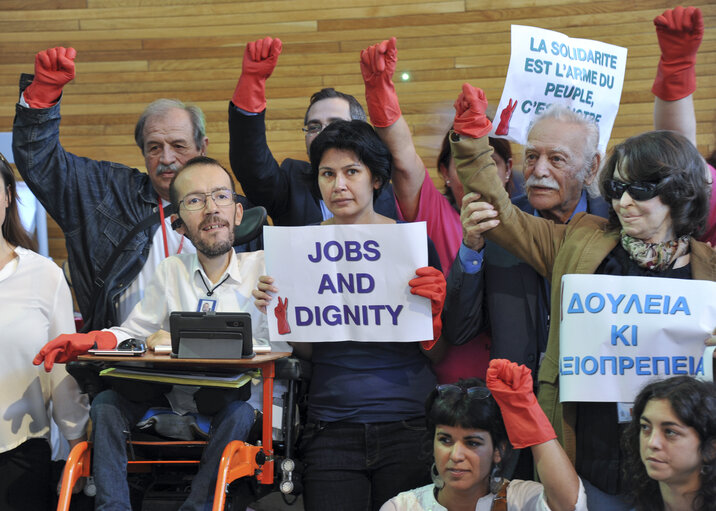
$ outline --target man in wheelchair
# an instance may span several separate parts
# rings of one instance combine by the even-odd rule
[[[200,311],[209,302],[211,310],[218,312],[246,312],[251,314],[254,338],[269,339],[266,317],[257,310],[251,293],[259,276],[265,274],[263,251],[237,254],[233,251],[234,227],[241,222],[243,211],[241,204],[237,202],[234,183],[229,173],[216,160],[202,156],[190,160],[176,175],[170,187],[171,202],[177,207],[172,226],[191,241],[197,249],[197,254],[182,254],[164,259],[144,291],[145,295],[121,326],[85,334],[65,334],[51,341],[35,356],[34,364],[43,363],[49,372],[55,362],[68,362],[92,348],[112,349],[121,341],[131,338],[147,339],[148,348],[169,344],[169,316],[172,311]],[[183,386],[150,385],[151,392],[120,392],[104,389],[93,401],[90,413],[93,425],[93,473],[97,490],[95,500],[96,510],[131,510],[129,488],[127,482],[127,456],[126,445],[131,429],[151,406],[170,406],[177,414],[196,413],[212,416],[208,444],[203,453],[198,472],[192,482],[190,494],[180,509],[184,511],[211,509],[220,458],[226,444],[233,440],[246,440],[256,417],[254,410],[261,408],[261,395],[253,396],[248,402],[236,395]],[[271,349],[291,353],[291,347],[286,342],[274,342]],[[283,391],[276,384],[274,395]]]

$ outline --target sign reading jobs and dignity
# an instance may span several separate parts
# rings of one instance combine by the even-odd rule
[[[296,227],[264,227],[264,239],[267,274],[274,278],[274,284],[279,290],[267,309],[270,340],[321,342],[326,341],[416,341],[432,339],[432,321],[430,300],[410,294],[409,280],[415,277],[416,268],[427,266],[427,238],[425,222],[403,224],[331,225]]]
[[[617,114],[623,85],[627,53],[628,49],[592,40],[571,38],[561,33],[534,27],[511,25],[511,56],[505,86],[494,120],[492,136],[503,137],[521,144],[526,144],[529,126],[534,117],[543,112],[553,103],[560,103],[594,120],[600,128],[599,149],[604,153]]]
[[[716,282],[698,280],[594,275],[565,275],[562,279],[560,311],[560,401],[612,402],[632,402],[641,388],[649,381],[677,375],[693,375],[711,381],[712,375],[704,372],[704,343],[716,325]]]

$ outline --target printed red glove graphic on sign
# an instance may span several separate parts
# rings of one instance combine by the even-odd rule
[[[495,132],[496,136],[497,135],[503,136],[508,134],[509,130],[509,123],[511,119],[513,113],[517,105],[517,101],[515,100],[513,105],[513,101],[514,100],[510,99],[507,107],[503,109],[500,115],[500,122]]]
[[[277,319],[278,333],[281,335],[287,334],[291,332],[290,326],[286,317],[287,311],[288,298],[284,298],[283,302],[280,296],[278,298],[278,305],[274,308],[274,313]]]

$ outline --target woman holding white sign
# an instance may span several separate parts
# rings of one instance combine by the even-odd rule
[[[559,403],[559,343],[560,292],[562,275],[574,273],[716,280],[716,254],[705,244],[693,239],[705,228],[708,212],[709,191],[703,159],[692,144],[681,135],[664,131],[651,132],[633,137],[615,147],[600,176],[600,189],[610,208],[608,220],[582,213],[576,215],[569,224],[561,225],[525,213],[513,206],[500,181],[491,158],[487,138],[472,138],[467,134],[473,124],[482,125],[486,122],[485,111],[487,103],[482,92],[466,83],[456,105],[457,114],[451,140],[459,176],[466,189],[474,193],[471,199],[489,202],[497,211],[500,224],[486,235],[551,280],[551,326],[546,354],[539,373],[540,390],[539,399],[590,493],[592,486],[610,495],[621,494],[618,409],[615,403]],[[561,157],[557,150],[550,158],[557,160]]]
[[[380,511],[446,511],[473,510],[477,511],[498,510],[509,511],[586,510],[586,495],[573,466],[556,439],[556,435],[534,396],[530,368],[504,359],[495,359],[490,362],[486,383],[477,379],[461,380],[454,384],[437,385],[426,401],[426,414],[435,462],[431,470],[433,484],[399,494],[384,505]],[[511,454],[511,448],[531,448],[542,484],[532,481],[516,480],[508,481],[501,478],[501,469]]]
[[[639,393],[634,404],[632,420],[622,439],[626,457],[625,470],[627,487],[637,511],[660,511],[664,510],[707,511],[716,509],[716,386],[711,382],[700,381],[688,376],[679,376],[649,384]]]
[[[337,509],[362,511],[375,510],[396,493],[426,483],[429,461],[420,456],[422,440],[425,433],[424,400],[436,383],[428,358],[422,351],[431,349],[441,334],[441,313],[445,295],[445,281],[435,249],[429,240],[428,261],[431,266],[417,269],[417,277],[410,281],[411,293],[430,299],[433,318],[433,340],[424,342],[424,346],[411,342],[323,342],[294,344],[296,355],[312,359],[313,366],[308,401],[308,417],[300,448],[301,459],[304,463],[304,502],[307,510]],[[375,199],[391,176],[391,153],[370,126],[363,121],[335,121],[325,128],[310,146],[311,180],[333,217],[322,224],[388,224],[396,222],[377,213],[373,206]],[[264,276],[255,291],[256,305],[264,311],[278,291],[273,278]]]

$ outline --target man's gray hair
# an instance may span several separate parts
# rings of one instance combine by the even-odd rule
[[[594,159],[599,153],[598,147],[600,134],[599,127],[593,120],[581,114],[562,104],[555,103],[551,105],[547,110],[532,120],[528,132],[528,139],[531,132],[537,124],[544,120],[553,119],[576,125],[583,126],[585,135],[583,156],[584,158],[584,166],[578,173],[576,177],[583,183],[589,177]],[[589,194],[594,197],[599,195],[596,175],[600,169],[596,169],[595,173],[595,177],[590,185],[586,187]]]
[[[192,125],[193,138],[197,149],[201,148],[206,134],[205,118],[203,112],[198,106],[192,105],[188,105],[176,99],[161,98],[151,103],[145,108],[136,125],[135,130],[135,141],[144,155],[144,128],[147,120],[151,117],[157,116],[162,117],[169,111],[173,109],[179,109],[184,110],[189,114]]]

